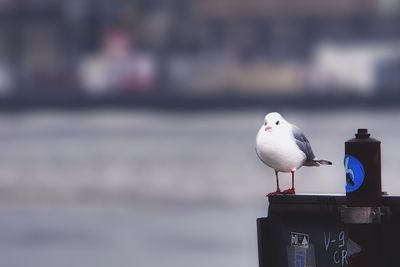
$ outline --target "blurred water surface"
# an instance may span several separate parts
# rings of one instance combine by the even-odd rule
[[[255,135],[267,111],[260,110],[180,113],[147,111],[110,111],[83,112],[37,112],[0,115],[0,256],[4,266],[141,266],[257,266],[256,229],[255,218],[266,215],[266,201],[265,194],[275,189],[274,172],[260,162],[254,152]],[[282,110],[282,114],[291,122],[301,127],[308,137],[317,156],[333,161],[334,165],[330,167],[300,169],[297,174],[296,186],[298,193],[344,193],[343,165],[344,141],[352,137],[358,127],[367,127],[374,136],[382,141],[382,165],[383,189],[391,194],[400,194],[400,188],[396,168],[399,163],[398,121],[400,110],[375,111],[355,110],[331,111],[308,111]],[[281,174],[282,188],[288,187],[291,177],[287,174]]]

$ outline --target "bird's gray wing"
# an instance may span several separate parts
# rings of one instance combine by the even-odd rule
[[[300,150],[306,155],[306,161],[313,161],[315,158],[315,156],[313,152],[310,144],[307,138],[306,137],[298,127],[294,126],[293,126],[292,130],[295,141]]]

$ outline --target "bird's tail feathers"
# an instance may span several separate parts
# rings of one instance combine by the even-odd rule
[[[317,159],[313,161],[317,163],[320,165],[332,165],[332,162],[327,160],[321,160]]]
[[[313,159],[315,160],[307,161],[306,161],[304,165],[307,166],[313,166],[328,165],[332,165],[332,162],[327,160]]]

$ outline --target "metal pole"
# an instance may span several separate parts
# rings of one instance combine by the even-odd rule
[[[343,211],[343,221],[347,224],[348,236],[347,250],[348,254],[348,266],[353,267],[370,267],[382,266],[383,260],[381,218],[382,209],[381,168],[380,141],[372,138],[366,129],[358,129],[356,137],[345,142],[345,158],[344,162],[346,171],[346,197],[347,205]]]

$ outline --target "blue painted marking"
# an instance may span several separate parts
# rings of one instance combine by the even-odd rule
[[[353,192],[360,188],[364,180],[365,176],[365,174],[363,166],[361,162],[356,158],[350,155],[345,155],[344,162],[346,173],[346,192]]]
[[[305,267],[305,263],[306,259],[305,251],[300,250],[296,250],[295,255],[295,267]]]

